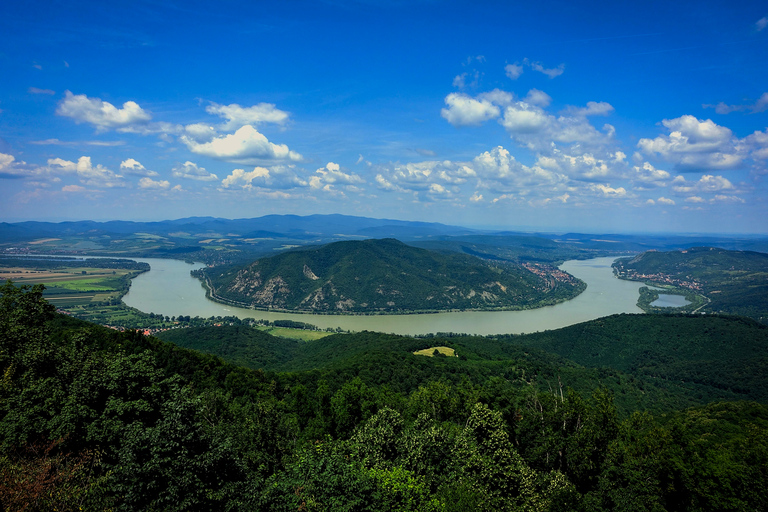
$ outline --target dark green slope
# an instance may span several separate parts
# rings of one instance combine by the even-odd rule
[[[489,265],[477,258],[458,254],[441,254],[409,246],[392,239],[332,243],[321,247],[291,252],[258,260],[247,266],[207,269],[205,274],[212,298],[255,307],[320,312],[374,312],[429,311],[453,309],[514,309],[546,305],[573,297],[583,289],[582,283],[553,269],[538,275],[517,264]]]
[[[694,395],[712,399],[731,399],[740,398],[764,401],[768,400],[768,328],[750,319],[738,317],[667,315],[615,315],[561,329],[510,338],[516,343],[554,353],[582,365],[593,367],[608,367],[640,377],[673,382],[690,389]]]
[[[701,311],[741,315],[763,321],[768,318],[768,254],[748,251],[732,251],[709,247],[698,247],[682,251],[663,252],[651,251],[643,253],[631,259],[618,260],[614,265],[618,276],[622,278],[648,282],[669,283],[704,295],[710,301]]]
[[[544,333],[490,338],[476,336],[415,338],[371,332],[333,335],[307,343],[279,339],[247,327],[187,329],[162,333],[162,338],[190,348],[197,348],[251,368],[290,373],[300,382],[316,384],[319,378],[338,383],[359,376],[369,385],[386,385],[399,393],[408,393],[432,380],[444,380],[457,384],[466,379],[477,384],[492,378],[501,378],[518,386],[532,386],[541,390],[569,388],[586,394],[599,385],[614,391],[617,404],[623,412],[639,409],[661,411],[721,400],[745,399],[768,402],[768,328],[748,319],[732,317],[645,315],[616,315]],[[435,346],[447,346],[456,349],[457,358],[415,356],[412,352]]]

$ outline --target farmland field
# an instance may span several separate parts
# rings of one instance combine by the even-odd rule
[[[131,278],[147,270],[149,266],[128,260],[106,259],[73,260],[69,259],[54,260],[13,258],[0,258],[0,280],[5,281],[10,280],[19,285],[32,285],[41,284],[45,286],[44,297],[58,308],[66,310],[78,306],[104,306],[117,304],[129,288]]]

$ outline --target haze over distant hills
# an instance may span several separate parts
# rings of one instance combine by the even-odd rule
[[[643,252],[650,249],[668,250],[704,246],[714,246],[728,249],[768,251],[768,237],[744,236],[547,233],[480,230],[446,224],[338,215],[269,215],[250,219],[227,219],[208,217],[194,217],[153,222],[110,221],[106,222],[84,221],[55,223],[41,222],[0,223],[0,251],[48,253],[77,253],[194,259],[208,263],[241,262],[297,246],[323,244],[337,241],[376,238],[394,238],[416,246],[440,251],[465,253],[488,259],[519,261],[557,262],[568,259]]]

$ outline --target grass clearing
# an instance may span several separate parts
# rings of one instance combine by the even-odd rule
[[[436,351],[440,354],[449,357],[456,357],[454,349],[449,347],[441,346],[436,347],[432,347],[414,352],[415,355],[419,355],[431,357],[434,357]]]
[[[304,341],[314,341],[325,337],[335,333],[330,332],[299,329],[280,327],[267,327],[262,330],[274,336],[299,340]]]

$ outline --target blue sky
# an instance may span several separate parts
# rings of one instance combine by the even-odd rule
[[[0,8],[0,171],[1,221],[94,219],[157,220],[199,215],[239,218],[278,213],[336,213],[512,229],[596,232],[685,232],[768,233],[768,5],[763,2],[539,2],[394,1],[134,2],[3,2]]]

